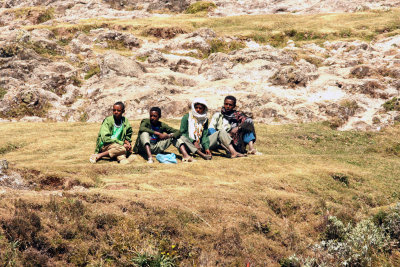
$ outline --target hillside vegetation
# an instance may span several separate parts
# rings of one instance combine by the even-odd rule
[[[361,266],[397,265],[399,256],[394,228],[377,241],[368,239],[368,229],[393,221],[391,208],[400,200],[400,157],[400,128],[396,126],[379,132],[338,132],[323,124],[304,124],[279,126],[257,125],[257,146],[263,155],[231,160],[215,153],[212,161],[199,160],[192,164],[165,165],[157,163],[149,166],[139,155],[131,165],[123,166],[105,160],[91,166],[88,159],[94,148],[99,123],[0,123],[0,156],[10,161],[7,173],[11,178],[13,172],[20,173],[23,182],[17,186],[3,183],[0,189],[0,260],[2,265],[18,266],[27,261],[52,266],[97,266],[134,265],[145,266],[157,263],[188,266],[242,266],[249,263],[253,266],[294,266],[298,257],[305,259],[309,257],[333,267],[345,260],[346,255],[354,256],[359,245],[367,247]],[[324,240],[342,240],[353,249],[351,253],[329,257],[328,251],[319,252],[312,247]],[[170,125],[178,126],[179,121],[170,121]],[[345,230],[348,223],[356,230]],[[138,129],[139,121],[134,121],[133,128]],[[363,220],[371,218],[374,223],[369,224]]]
[[[151,28],[176,27],[181,28],[186,32],[192,32],[200,28],[209,28],[222,36],[233,36],[244,39],[251,39],[257,42],[277,46],[285,46],[287,41],[291,39],[299,44],[311,42],[320,44],[325,41],[350,40],[361,40],[370,41],[379,37],[396,35],[400,33],[400,8],[395,8],[386,10],[375,10],[352,13],[338,13],[305,15],[291,14],[279,14],[225,17],[219,18],[208,17],[206,13],[176,15],[172,17],[159,17],[139,18],[135,20],[95,18],[81,20],[78,24],[56,23],[50,25],[43,25],[25,26],[29,30],[37,28],[47,28],[56,31],[63,28],[87,31],[94,28],[106,27],[125,30],[137,36],[148,37],[147,30]]]

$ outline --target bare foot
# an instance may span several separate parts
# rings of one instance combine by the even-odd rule
[[[246,157],[246,155],[239,153],[235,153],[237,154],[232,154],[231,157],[232,158]]]
[[[195,162],[196,160],[191,157],[187,157],[189,158],[184,158],[183,157],[182,162],[186,163]]]
[[[98,159],[98,154],[92,154],[90,157],[89,162],[90,160],[90,163],[94,164],[98,161],[99,157]]]

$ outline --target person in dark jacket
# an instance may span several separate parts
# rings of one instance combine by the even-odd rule
[[[148,163],[154,163],[152,154],[156,154],[164,152],[171,144],[178,148],[183,143],[180,141],[178,141],[180,134],[179,130],[172,128],[165,123],[158,120],[161,118],[161,109],[158,107],[152,107],[150,110],[150,118],[142,120],[140,126],[137,139],[133,151],[136,153],[145,154],[147,157]]]

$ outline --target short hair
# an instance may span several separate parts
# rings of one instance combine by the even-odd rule
[[[115,103],[114,106],[117,105],[121,107],[123,111],[125,110],[125,106],[123,102],[119,101]]]
[[[158,113],[160,118],[161,118],[161,109],[158,107],[152,107],[150,110],[150,114],[153,110],[154,111]]]
[[[232,100],[235,106],[236,106],[236,98],[234,96],[230,95],[229,95],[225,97],[224,101],[227,100]]]

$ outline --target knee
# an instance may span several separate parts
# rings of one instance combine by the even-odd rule
[[[119,144],[116,148],[117,151],[121,153],[125,153],[127,151],[125,147],[126,146],[120,145]]]
[[[143,132],[140,134],[140,138],[150,138],[150,134],[147,132]]]
[[[116,144],[109,150],[110,156],[111,157],[113,157],[123,155],[126,153],[126,148],[122,145]]]
[[[146,144],[150,143],[150,134],[147,132],[142,132],[139,137],[140,137],[140,140],[142,145],[146,145]]]

